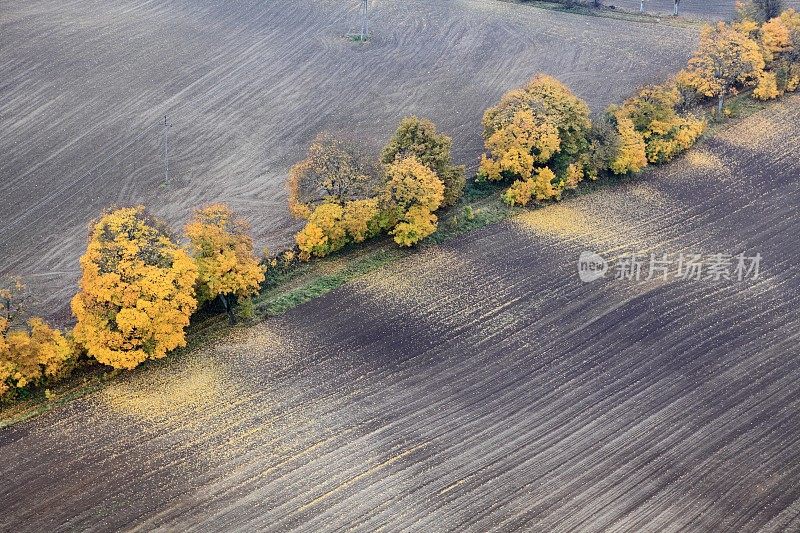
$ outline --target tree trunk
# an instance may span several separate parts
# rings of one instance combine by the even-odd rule
[[[220,294],[219,297],[221,301],[228,316],[230,326],[231,325],[235,325],[236,322],[232,307],[228,299],[225,295]]]
[[[674,16],[678,16],[679,12],[679,0],[674,0]]]
[[[718,107],[718,119],[722,119],[723,115],[724,103],[724,91],[721,91],[719,96]]]
[[[643,13],[644,11],[644,0],[640,0],[640,12]]]

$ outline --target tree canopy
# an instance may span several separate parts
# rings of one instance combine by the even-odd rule
[[[118,368],[132,369],[146,360],[164,357],[168,351],[185,345],[185,328],[197,305],[195,294],[197,268],[193,259],[171,239],[164,224],[139,206],[106,212],[91,228],[87,250],[80,260],[82,272],[80,290],[72,300],[72,310],[77,319],[74,336],[98,362]]]
[[[329,201],[342,204],[347,201],[368,198],[376,194],[381,185],[380,172],[356,144],[335,137],[328,133],[322,133],[316,137],[310,146],[306,158],[293,166],[290,170],[287,182],[290,210],[295,217],[308,219],[315,207]]]
[[[384,199],[392,220],[396,221],[390,233],[394,236],[394,241],[402,246],[412,246],[435,231],[437,218],[433,213],[441,206],[444,199],[444,186],[435,173],[423,164],[416,157],[412,156],[395,162],[387,166],[387,182]]]
[[[443,206],[450,206],[456,203],[462,194],[466,183],[464,166],[453,165],[451,155],[452,139],[446,135],[438,133],[435,124],[427,119],[411,116],[403,119],[396,132],[382,152],[382,163],[386,165],[392,164],[396,160],[414,156],[421,163],[434,172],[444,185],[444,197]]]

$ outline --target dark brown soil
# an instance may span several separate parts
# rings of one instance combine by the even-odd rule
[[[150,367],[41,419],[0,431],[0,529],[37,531],[86,529],[273,530],[560,531],[797,531],[800,527],[800,274],[798,270],[800,101],[795,97],[735,126],[682,159],[643,178],[545,208],[430,249],[256,327],[240,331],[169,366]],[[579,281],[575,264],[582,249],[613,257],[628,252],[762,254],[761,279],[746,281]]]

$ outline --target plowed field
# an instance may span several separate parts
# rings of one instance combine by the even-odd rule
[[[31,531],[123,528],[183,530],[251,529],[461,531],[771,531],[800,529],[800,276],[798,269],[800,101],[796,96],[736,125],[677,162],[631,182],[534,211],[427,250],[253,328],[241,330],[187,358],[141,371],[69,406],[0,433],[0,528]],[[584,249],[612,259],[626,253],[762,254],[759,279],[735,280],[579,280],[575,262]]]
[[[84,250],[88,223],[109,205],[144,202],[179,230],[193,206],[225,200],[252,222],[259,246],[288,244],[295,228],[287,212],[283,182],[289,167],[301,158],[310,140],[321,130],[346,133],[377,149],[386,142],[403,115],[428,115],[454,138],[456,161],[475,167],[481,149],[480,124],[481,113],[505,92],[541,70],[557,76],[597,109],[626,97],[640,84],[658,81],[679,70],[696,42],[696,30],[566,14],[494,0],[383,0],[372,2],[372,43],[351,43],[344,35],[358,27],[358,1],[300,0],[290,2],[183,0],[46,0],[26,1],[0,0],[0,274],[23,274],[38,291],[40,311],[48,315],[63,311],[76,286],[79,256]],[[170,180],[164,178],[162,120],[169,114]]]

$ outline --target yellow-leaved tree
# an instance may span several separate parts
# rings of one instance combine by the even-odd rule
[[[342,221],[344,209],[339,203],[327,202],[316,207],[310,215],[306,226],[297,234],[295,240],[300,250],[301,260],[307,260],[312,256],[323,257],[344,247],[347,243],[347,235]]]
[[[349,243],[353,242],[358,243],[375,236],[385,229],[387,220],[380,208],[379,197],[366,199],[348,201],[342,205],[329,201],[318,206],[312,211],[304,228],[294,237],[300,251],[300,259],[306,261],[311,257],[322,257],[339,250]]]
[[[533,177],[523,180],[516,180],[502,195],[503,201],[509,205],[527,205],[533,199],[540,201],[551,199],[557,196],[560,192],[553,184],[556,177],[554,173],[547,166],[535,169]]]
[[[519,109],[511,118],[510,122],[494,131],[485,141],[485,146],[491,155],[483,154],[479,171],[482,177],[491,181],[514,178],[525,180],[532,176],[535,164],[546,164],[560,148],[560,139],[557,128],[549,122],[537,122],[531,109]]]
[[[423,164],[433,171],[442,182],[445,188],[443,207],[454,205],[461,198],[465,185],[465,170],[463,166],[457,166],[453,164],[451,159],[452,139],[446,135],[438,133],[435,124],[427,119],[411,116],[403,119],[394,135],[382,152],[382,163],[388,165],[399,159],[414,156]]]
[[[768,63],[775,77],[776,89],[778,93],[795,91],[800,85],[800,13],[790,8],[761,26],[761,44],[766,54]]]
[[[23,323],[22,316],[24,312],[23,306],[27,298],[24,285],[18,278],[0,284],[0,398],[12,391],[40,384],[43,380],[61,377],[70,370],[75,358],[71,345],[61,332],[50,327],[41,318],[31,318]]]
[[[620,120],[628,119],[644,140],[647,160],[652,163],[663,163],[670,160],[676,155],[692,146],[702,134],[706,126],[706,122],[689,114],[681,115],[676,111],[681,100],[681,94],[674,82],[662,85],[647,86],[640,90],[638,94],[624,102],[620,109],[614,112],[618,125]]]
[[[565,187],[573,188],[583,179],[588,161],[589,135],[591,124],[588,106],[554,77],[539,74],[524,87],[506,93],[498,104],[488,109],[483,116],[485,147],[488,153],[482,156],[477,178],[491,181],[516,180],[505,200],[510,203],[526,203],[532,198],[558,198]],[[543,179],[552,175],[552,184],[544,184]],[[526,183],[533,178],[534,183]]]
[[[370,199],[356,200],[346,202],[344,206],[341,221],[345,231],[350,241],[357,243],[362,242],[379,234],[383,229],[380,207],[378,198],[368,198]]]
[[[77,321],[73,332],[76,341],[86,348],[88,354],[104,364],[117,368],[132,369],[146,360],[162,358],[171,350],[185,345],[185,329],[197,305],[195,294],[197,268],[193,259],[171,239],[165,225],[139,207],[117,209],[106,213],[91,226],[87,249],[81,260],[82,274],[79,291],[72,301],[72,309]]]
[[[637,173],[646,167],[648,163],[645,140],[641,134],[637,132],[633,121],[620,108],[611,107],[610,114],[616,127],[619,143],[618,149],[609,163],[609,170],[616,174]]]
[[[437,218],[434,212],[441,206],[444,199],[444,185],[434,172],[424,165],[416,157],[413,156],[398,160],[386,167],[387,180],[384,196],[389,225],[394,227],[390,232],[394,237],[395,242],[402,246],[412,246],[433,233],[437,227]]]
[[[70,368],[73,361],[73,351],[69,343],[60,331],[52,328],[39,318],[31,318],[24,328],[10,330],[8,323],[4,318],[0,318],[0,397],[13,388],[19,389],[39,384],[46,378],[55,378],[61,376]]]
[[[234,214],[227,204],[213,204],[195,210],[192,220],[185,226],[185,233],[190,243],[190,251],[197,264],[197,298],[199,304],[219,298],[222,303],[231,323],[235,322],[233,310],[234,301],[250,297],[257,293],[265,278],[265,273],[253,251],[253,242],[247,222]]]
[[[323,257],[339,250],[351,242],[361,242],[378,234],[385,228],[386,219],[380,208],[380,198],[384,176],[379,166],[375,165],[355,143],[336,138],[324,132],[316,138],[310,147],[306,158],[291,169],[287,182],[290,210],[296,217],[306,219],[306,225],[294,237],[300,252],[299,258],[305,262],[312,257]],[[445,139],[437,138],[429,139],[437,142],[439,162],[445,161],[450,152]],[[397,152],[410,148],[397,139]],[[431,163],[437,158],[432,155]]]
[[[702,31],[699,46],[689,61],[687,68],[680,75],[681,80],[705,96],[718,98],[718,115],[722,117],[725,98],[735,92],[739,87],[756,85],[763,77],[765,62],[761,47],[752,37],[755,23],[728,24],[721,22],[713,26],[706,26]]]
[[[777,98],[782,94],[778,86],[778,80],[776,72],[763,71],[757,76],[756,86],[753,92],[753,97],[758,100],[771,100]]]

